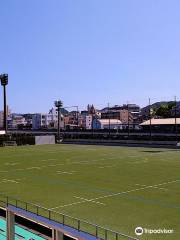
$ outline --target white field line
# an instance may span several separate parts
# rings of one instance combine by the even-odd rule
[[[50,152],[50,151],[46,153],[54,154],[58,154],[58,152],[56,151],[52,151]]]
[[[39,167],[28,167],[30,168],[26,168],[25,170],[29,170],[38,169],[38,170],[43,168]]]
[[[67,163],[70,164],[89,164],[91,162],[87,161],[83,161],[81,162],[77,162]]]
[[[14,183],[18,184],[19,182],[15,180],[6,179],[2,179],[2,181],[0,183],[6,183],[11,182],[9,183]]]
[[[29,153],[27,154],[19,153],[17,154],[12,154],[8,156],[3,156],[6,158],[18,157],[19,156],[20,157],[30,155]]]
[[[19,182],[15,180],[4,179],[4,182],[9,182],[18,184]]]
[[[109,159],[100,159],[98,160],[93,160],[87,161],[89,160],[84,161],[84,160],[76,162],[70,162],[66,164],[88,164],[94,162],[106,161]]]
[[[59,208],[63,208],[69,206],[75,205],[87,202],[88,201],[79,201],[81,202],[76,202],[69,204],[59,206],[52,208],[50,208],[50,210],[54,210]]]
[[[67,174],[71,175],[75,172],[70,172],[62,171],[57,171],[57,174]]]
[[[169,190],[166,188],[155,187],[151,187],[154,188],[162,190]],[[147,186],[148,185],[136,184],[135,185],[143,187]]]
[[[89,200],[96,200],[110,197],[117,196],[122,194],[126,194],[132,192],[138,191],[150,188],[152,188],[160,186],[169,184],[179,182],[180,180],[175,180],[173,181],[165,182],[160,184],[152,185],[147,186],[143,187],[130,190],[117,193],[113,194],[105,195],[104,196],[92,199]]]
[[[142,160],[134,161],[129,161],[126,163],[133,164],[139,164],[146,163],[150,162],[146,159]]]
[[[111,168],[116,166],[117,165],[113,165],[109,166],[101,166],[97,168],[102,168],[100,169],[105,168]]]
[[[13,163],[5,163],[4,165],[10,166],[14,166],[20,164],[19,162],[15,162]]]
[[[85,161],[73,162],[59,163],[57,164],[43,165],[39,167],[38,166],[34,166],[27,168],[21,169],[23,168],[18,169],[14,169],[14,171],[23,171],[36,169],[41,170],[43,168],[51,167],[62,166],[66,165],[81,164],[91,164],[92,162],[107,161],[104,159],[100,159],[102,160],[95,160]],[[0,172],[2,173],[6,173],[12,171],[10,170],[11,171],[3,170],[1,171]],[[47,160],[40,160],[41,162],[44,161],[49,161],[54,160],[56,159],[49,159]]]
[[[61,163],[59,164],[51,164],[43,167],[54,167],[64,165],[66,164]]]
[[[54,161],[58,159],[46,159],[44,160],[39,160],[42,162],[50,161]]]
[[[84,198],[76,196],[74,196],[75,198],[87,201],[87,202],[91,202],[102,205],[106,205],[106,204],[96,201],[91,200]]]
[[[83,198],[77,197],[76,198],[84,199],[82,200],[84,201],[75,202],[68,204],[55,207],[50,209],[50,210],[54,210],[60,208],[62,208],[70,206],[79,204],[84,203],[91,202],[96,204],[105,205],[105,204],[98,202]]]
[[[54,164],[46,165],[38,166],[34,166],[26,168],[22,169],[24,168],[15,169],[11,169],[15,171],[19,171],[34,170],[42,170],[44,168],[52,167],[63,166],[67,164],[60,163],[58,164]],[[12,170],[6,171],[8,170],[4,170],[0,171],[0,173],[6,173],[11,171]],[[62,172],[62,173],[66,173],[69,174],[67,173],[72,174],[74,173],[66,172]],[[74,172],[73,170],[72,172]]]
[[[88,164],[93,162],[106,161],[104,160],[93,160],[89,161],[84,161],[72,162],[68,162],[55,164],[51,164],[46,166],[47,167],[53,167],[62,165],[66,165],[81,164]]]
[[[113,194],[105,195],[100,197],[84,200],[85,201],[76,202],[69,204],[58,206],[50,209],[52,210],[65,207],[73,205],[81,204],[82,203],[95,201],[101,199],[112,197],[120,195],[125,194],[132,192],[138,191],[150,188],[152,188],[160,186],[169,184],[179,182],[180,180],[173,180],[175,181],[171,181],[158,184],[154,185],[151,185],[143,187],[130,190],[117,193]]]
[[[38,166],[34,166],[26,168],[22,169],[24,168],[14,169],[12,169],[8,171],[9,170],[1,170],[0,172],[2,173],[6,173],[14,170],[15,171],[19,171],[34,170],[41,170],[43,168],[54,167],[62,165],[66,165],[64,164],[54,164],[50,165],[43,165],[39,167]]]
[[[14,169],[14,171],[20,171],[33,170],[41,170],[43,168],[41,167],[28,167],[30,168],[20,169]],[[9,172],[8,170],[7,172]],[[11,171],[11,170],[10,169],[10,171]]]

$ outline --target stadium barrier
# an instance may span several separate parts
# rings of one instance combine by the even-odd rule
[[[5,135],[0,135],[0,146],[3,146],[3,143],[6,142],[10,142],[15,141],[18,146],[21,145],[34,145],[35,143],[35,136],[32,134],[15,134],[17,133],[11,134],[9,133]]]
[[[62,131],[61,134],[61,138],[65,142],[71,141],[75,142],[79,140],[80,141],[98,141],[96,142],[100,143],[103,141],[113,141],[111,142],[121,141],[125,142],[126,141],[138,141],[138,143],[140,143],[144,141],[157,143],[158,145],[158,142],[164,142],[162,143],[169,142],[172,146],[174,143],[180,142],[180,133],[174,134],[176,133],[170,132],[172,133],[166,132],[152,132],[151,135],[147,132],[140,131],[122,132],[116,132],[112,129],[110,132],[102,130],[100,131],[89,131],[85,130],[87,131]],[[23,145],[35,145],[36,143],[35,139],[37,136],[42,137],[46,137],[51,136],[55,137],[55,142],[57,143],[58,141],[56,132],[49,131],[44,131],[8,131],[8,134],[4,135],[0,135],[0,146],[3,146],[3,142],[8,141],[16,141],[16,142],[18,146]],[[48,145],[49,142],[46,141]]]
[[[79,232],[82,232],[90,235],[100,240],[131,240],[138,240],[137,238],[118,232],[114,231],[86,221],[75,218],[65,214],[60,213],[32,203],[27,202],[7,196],[1,193],[0,196],[0,206],[5,209],[7,209],[10,207],[14,207],[22,210],[36,215],[53,221],[76,230]]]
[[[50,144],[55,144],[55,136],[53,135],[50,135],[46,136],[35,136],[35,145],[39,145]]]
[[[17,146],[17,145],[16,141],[4,141],[3,144],[4,148],[6,146]]]

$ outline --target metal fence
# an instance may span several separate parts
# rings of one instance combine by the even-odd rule
[[[60,213],[32,203],[27,202],[7,196],[3,194],[0,194],[0,206],[4,208],[7,208],[8,206],[12,206],[26,211],[48,219],[72,228],[77,230],[91,235],[101,240],[132,240],[138,240],[138,239],[127,235],[122,233],[113,231],[92,223],[72,217],[68,215]]]

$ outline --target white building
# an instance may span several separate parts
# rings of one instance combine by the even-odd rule
[[[93,122],[93,128],[96,129],[122,129],[122,125],[123,125],[121,121],[117,119],[94,119]]]
[[[48,114],[46,113],[37,113],[33,115],[32,120],[32,127],[33,129],[50,128],[57,128],[58,124],[58,113],[55,109],[51,109]],[[60,124],[60,128],[64,129],[64,121],[62,113],[61,115]]]
[[[38,113],[37,113],[33,115],[32,120],[32,128],[35,129],[39,129],[45,127],[46,127],[46,114]]]
[[[89,115],[85,116],[85,125],[86,127],[84,128],[88,129],[92,129],[92,115]]]
[[[12,115],[12,116],[8,118],[8,128],[15,129],[16,129],[20,126],[25,126],[27,125],[27,121],[26,120],[23,116],[19,115]]]

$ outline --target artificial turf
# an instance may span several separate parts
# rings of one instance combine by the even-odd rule
[[[176,240],[180,239],[180,151],[168,149],[134,148],[105,146],[65,145],[44,145],[40,146],[6,147],[0,149],[0,192],[5,193],[6,195],[41,205],[48,208],[100,225],[104,227],[130,235],[135,236],[134,229],[139,226],[149,229],[174,229],[174,234],[144,234],[139,239],[169,239]]]

